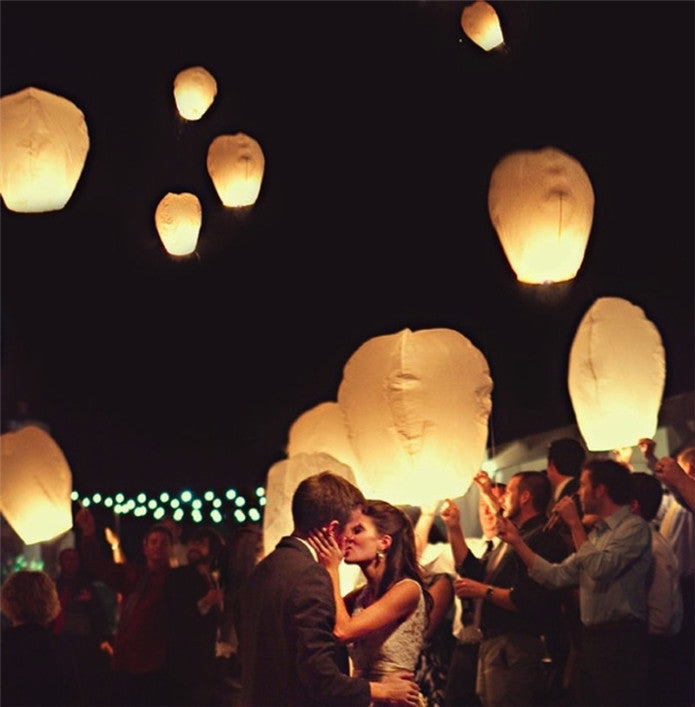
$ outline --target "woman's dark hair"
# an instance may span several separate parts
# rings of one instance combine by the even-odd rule
[[[385,555],[386,566],[379,586],[377,590],[377,597],[383,596],[393,584],[405,578],[410,578],[418,582],[422,588],[425,598],[428,615],[433,604],[433,600],[424,584],[422,574],[416,556],[414,530],[411,520],[403,510],[384,501],[378,500],[367,500],[362,509],[362,513],[373,521],[379,534],[388,534],[391,538],[391,544]]]

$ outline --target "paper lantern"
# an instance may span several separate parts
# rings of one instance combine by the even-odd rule
[[[583,260],[592,225],[594,206],[594,194],[588,175],[577,160],[556,148],[547,147],[537,151],[517,151],[506,156],[495,166],[490,179],[488,198],[489,214],[507,258],[519,281],[531,284],[568,281],[574,278]]]
[[[253,205],[258,198],[264,173],[265,158],[258,142],[244,133],[238,133],[234,135],[222,135],[215,138],[209,146],[207,157],[207,169],[220,199],[225,207],[243,207]]]
[[[217,84],[215,79],[203,66],[194,66],[181,71],[176,76],[174,80],[174,97],[178,112],[184,119],[192,121],[200,119],[212,104],[217,94]]]
[[[168,253],[175,256],[184,256],[193,253],[196,248],[202,221],[202,210],[200,200],[193,194],[184,192],[179,194],[169,192],[165,195],[159,203],[155,212],[155,224],[161,240]]]
[[[666,377],[665,354],[660,334],[654,324],[646,318],[642,309],[621,298],[605,297],[596,300],[581,320],[570,349],[568,373],[568,387],[578,426],[589,451],[604,451],[637,445],[640,438],[653,438],[656,430]]]
[[[461,16],[461,26],[466,35],[479,46],[485,50],[489,51],[503,44],[504,39],[497,13],[491,5],[483,0],[478,0],[464,7]]]
[[[350,440],[358,461],[358,484],[365,494],[397,504],[418,505],[464,494],[485,457],[491,401],[492,381],[485,356],[465,337],[452,329],[438,328],[413,332],[407,328],[396,334],[375,337],[362,344],[346,363],[338,392],[338,402],[345,416]]]
[[[289,430],[287,452],[288,457],[293,457],[299,454],[325,453],[351,468],[355,474],[359,476],[359,463],[355,455],[349,436],[344,413],[337,402],[324,402],[305,412],[296,419]]]
[[[49,434],[37,426],[29,425],[16,431],[8,432],[1,435],[2,474],[0,478],[0,511],[25,544],[32,544],[51,540],[68,531],[73,525],[71,506],[72,475],[62,451]]]
[[[25,213],[48,212],[62,209],[71,197],[83,170],[90,143],[84,115],[76,105],[65,98],[34,87],[28,87],[18,92],[0,98],[0,192],[8,209]]]

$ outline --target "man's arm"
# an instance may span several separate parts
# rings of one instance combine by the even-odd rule
[[[691,511],[695,511],[695,480],[689,477],[675,459],[671,457],[664,457],[659,460],[655,466],[655,474],[659,480],[674,491],[677,498],[680,496]]]
[[[450,499],[446,499],[439,514],[447,529],[448,540],[451,546],[453,557],[457,568],[464,562],[469,552],[460,522],[460,513],[457,505]]]

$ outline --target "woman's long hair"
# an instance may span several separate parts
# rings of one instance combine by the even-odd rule
[[[405,578],[409,578],[418,582],[422,588],[425,598],[428,616],[433,604],[433,600],[424,583],[419,564],[416,557],[415,540],[413,525],[406,513],[399,508],[381,500],[368,500],[361,510],[363,514],[371,518],[379,534],[388,534],[392,540],[391,545],[385,555],[386,566],[381,580],[377,590],[377,598],[383,596],[393,584]]]

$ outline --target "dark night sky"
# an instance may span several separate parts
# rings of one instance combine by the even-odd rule
[[[640,306],[661,332],[668,358],[665,397],[694,390],[693,28],[694,2],[588,2],[496,3],[508,40],[507,53],[486,54],[465,38],[459,24],[462,2],[4,2],[0,3],[2,95],[33,86],[66,96],[84,111],[92,143],[84,172],[65,210],[44,214],[16,214],[2,206],[2,429],[24,398],[47,423],[72,468],[75,486],[85,491],[263,484],[269,466],[283,458],[289,427],[303,411],[336,397],[344,363],[366,339],[403,330],[450,326],[467,337],[486,355],[494,382],[492,428],[496,444],[575,422],[566,382],[569,347],[583,312],[600,296],[619,296]],[[545,289],[517,284],[486,212],[491,169],[508,151],[556,146],[579,160],[592,181],[596,199],[593,227],[583,266],[574,282]],[[256,206],[242,216],[222,207],[205,169],[206,148],[215,136],[240,131],[257,139],[267,157],[264,182]],[[154,225],[154,209],[167,191],[193,191],[203,203],[203,222],[197,258],[174,262],[162,249]],[[176,114],[171,85],[178,70],[195,65],[205,66],[218,81],[218,99],[201,121],[185,122]]]

